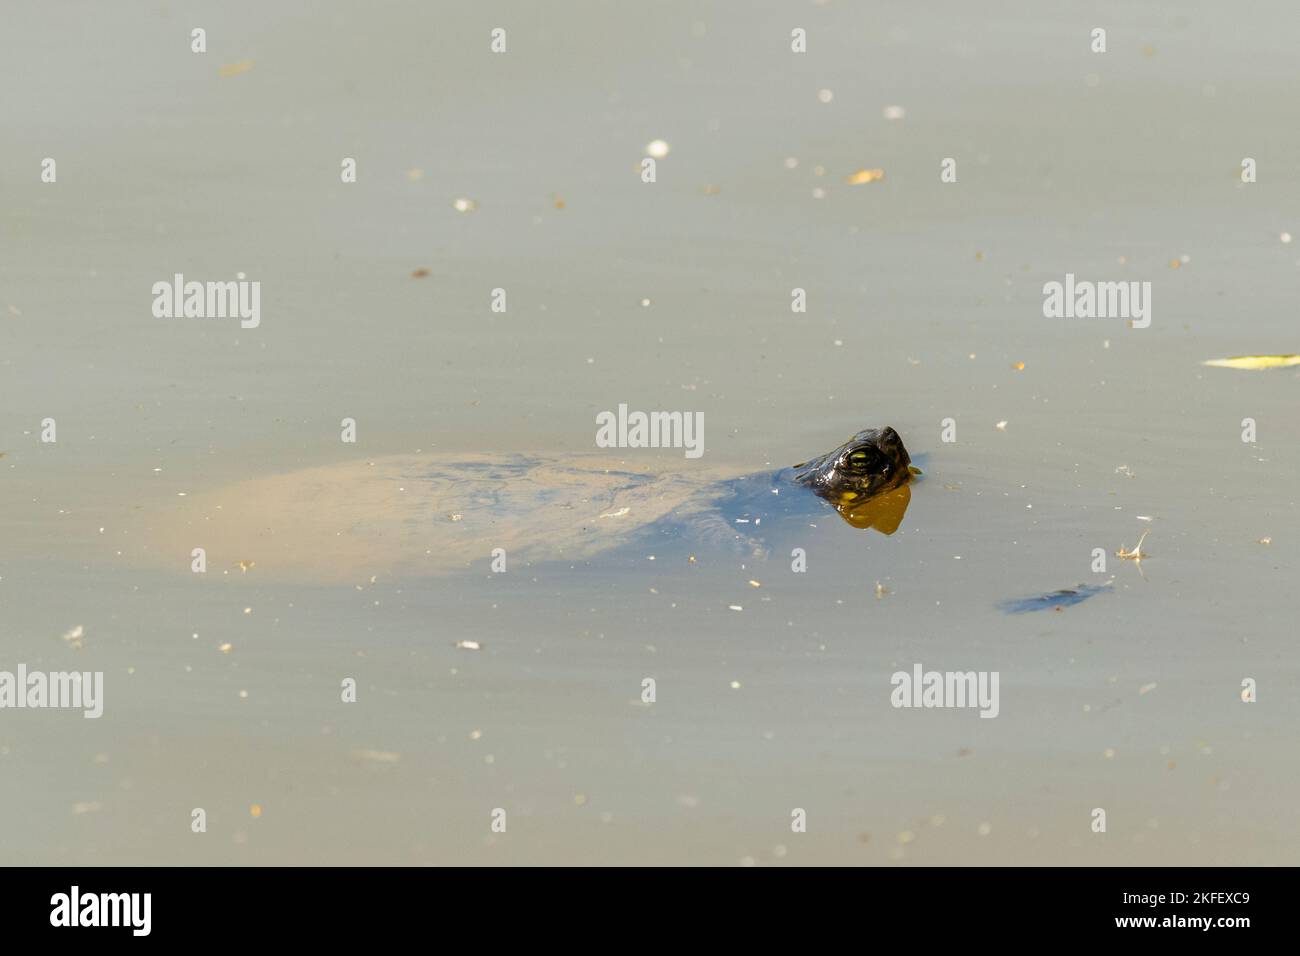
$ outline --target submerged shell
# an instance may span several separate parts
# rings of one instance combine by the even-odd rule
[[[723,482],[737,473],[681,459],[619,459],[577,456],[567,458],[415,455],[391,457],[313,468],[240,482],[213,492],[188,498],[159,519],[151,538],[151,552],[186,563],[193,548],[205,547],[209,569],[229,568],[253,561],[259,574],[337,581],[380,575],[443,573],[489,560],[495,548],[505,549],[510,568],[537,561],[582,561],[625,542],[636,532],[664,518],[686,519],[707,512],[727,490]]]

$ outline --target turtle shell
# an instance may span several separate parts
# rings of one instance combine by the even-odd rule
[[[375,575],[443,574],[489,560],[495,548],[506,550],[510,568],[539,561],[583,561],[626,542],[637,532],[658,522],[706,515],[727,492],[726,481],[737,474],[680,459],[619,459],[595,456],[560,457],[453,455],[403,455],[312,468],[243,481],[186,499],[157,520],[149,550],[170,560],[187,561],[193,548],[204,547],[209,568],[256,567],[260,574],[332,581],[362,579]]]

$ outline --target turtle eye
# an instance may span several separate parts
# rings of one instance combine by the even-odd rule
[[[873,449],[865,448],[859,448],[849,453],[846,459],[845,464],[848,469],[858,472],[864,472],[879,464],[880,455]]]

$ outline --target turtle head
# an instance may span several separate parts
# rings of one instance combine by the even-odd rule
[[[795,480],[807,486],[842,512],[850,511],[868,499],[906,483],[911,476],[909,455],[896,431],[891,426],[880,429],[867,429],[859,432],[838,448],[816,459],[795,466]]]

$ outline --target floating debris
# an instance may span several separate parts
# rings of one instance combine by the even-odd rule
[[[671,148],[670,144],[666,141],[662,139],[655,139],[648,143],[645,148],[646,155],[656,159],[662,159],[669,155]]]
[[[1135,478],[1136,474],[1132,471],[1128,465],[1123,464],[1115,468],[1115,473],[1120,474],[1128,478]]]
[[[263,809],[261,805],[255,803],[250,805],[249,810],[250,815],[254,818],[260,818],[263,812]]]
[[[78,625],[68,631],[63,636],[63,640],[69,643],[72,648],[79,649],[83,648],[84,626]]]
[[[218,649],[221,653],[229,655],[233,650],[233,643],[227,642],[219,645]]]
[[[239,560],[238,565],[242,572],[245,573],[250,569],[255,566],[255,561],[249,560]]]
[[[624,516],[630,513],[630,507],[624,507],[615,512],[607,513],[598,516],[601,518],[615,518]]]
[[[1022,361],[1018,361],[1012,364],[1012,368],[1018,371],[1024,370],[1026,364]]]
[[[821,89],[817,94],[819,101],[825,104],[830,103],[833,99],[834,93],[829,89]]]
[[[882,584],[878,579],[875,583],[875,596],[877,600],[883,599],[883,597],[893,592]]]
[[[1006,600],[996,605],[1007,614],[1020,614],[1049,609],[1059,611],[1067,607],[1080,603],[1097,594],[1112,590],[1113,580],[1113,577],[1103,585],[1079,585],[1074,588],[1060,590],[1041,595],[1024,598]]]
[[[424,171],[419,168],[412,168],[407,170],[406,175],[409,181],[415,182],[421,180],[424,175]]]
[[[1258,539],[1256,543],[1263,545],[1269,545],[1273,542],[1271,536],[1265,536]]]
[[[463,520],[463,514],[457,513],[448,515],[448,517],[451,521],[456,522]]]
[[[481,650],[481,645],[479,642],[471,640],[461,640],[456,643],[455,648],[476,651]]]
[[[453,202],[453,206],[456,211],[463,213],[471,212],[477,209],[479,205],[477,201],[469,198],[460,197]]]
[[[90,802],[77,802],[72,805],[72,815],[82,815],[88,813],[98,812],[102,807],[101,803],[92,801]]]
[[[1206,366],[1251,370],[1260,370],[1300,365],[1300,354],[1283,354],[1281,355],[1267,355],[1241,356],[1229,358],[1208,360],[1201,363]]]
[[[248,72],[253,68],[254,64],[253,60],[242,60],[236,62],[220,66],[219,71],[219,76],[223,77],[230,77],[242,74]]]
[[[427,268],[418,268],[411,273],[411,277],[417,279],[426,277],[430,275],[430,270]]]
[[[1114,553],[1118,558],[1140,562],[1145,557],[1150,556],[1141,550],[1142,545],[1149,533],[1149,531],[1144,531],[1134,548],[1130,551],[1126,550],[1124,545],[1121,545],[1119,549]]]
[[[995,426],[996,430],[1005,431],[1008,424],[1008,420],[1003,420],[996,423]]]
[[[895,105],[889,105],[884,108],[883,115],[886,120],[895,121],[902,120],[905,116],[905,111],[904,107]]]
[[[740,681],[732,680],[730,683],[730,688],[734,690],[735,689],[741,689],[742,685]]]
[[[743,611],[743,606],[739,605],[728,605],[729,609],[735,611],[740,612],[738,611]]]
[[[877,168],[862,168],[847,177],[846,182],[851,185],[857,185],[870,183],[883,180],[885,173],[883,169]]]
[[[393,752],[376,750],[352,750],[351,756],[359,760],[366,762],[391,765],[400,761],[401,754],[397,752]]]
[[[1154,682],[1152,682],[1141,686],[1138,691],[1139,695],[1143,695],[1157,688],[1158,684]]]

